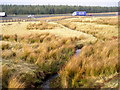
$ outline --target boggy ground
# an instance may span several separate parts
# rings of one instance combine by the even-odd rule
[[[42,21],[36,22],[18,22],[2,23],[0,24],[2,28],[1,32],[2,41],[0,41],[1,45],[2,52],[1,56],[2,58],[2,73],[0,77],[2,77],[3,83],[2,87],[7,88],[18,88],[33,87],[31,88],[37,87],[41,87],[40,85],[49,77],[57,73],[59,74],[59,77],[55,78],[55,80],[52,80],[50,86],[54,88],[57,83],[57,87],[66,88],[87,88],[85,87],[93,88],[91,87],[98,88],[112,88],[118,87],[118,81],[117,83],[118,75],[117,71],[119,70],[118,59],[118,42],[117,17],[79,17],[75,18],[71,18],[57,21],[49,22]],[[74,55],[76,48],[81,48],[82,46],[81,52],[78,56]]]
[[[75,45],[72,43],[75,43],[75,39],[77,39],[78,38],[72,39],[73,38],[63,39],[54,35],[52,35],[48,33],[43,33],[45,34],[37,34],[25,36],[9,35],[3,35],[2,38],[3,41],[1,41],[2,53],[2,64],[3,72],[2,77],[3,83],[3,87],[11,87],[11,83],[9,81],[10,78],[15,78],[16,76],[21,79],[20,81],[24,82],[27,88],[28,87],[37,87],[38,83],[40,85],[47,77],[52,75],[53,74],[58,72],[62,67],[69,59],[74,53],[75,51]],[[13,81],[13,83],[17,82],[18,81]],[[13,75],[14,74],[16,75]]]

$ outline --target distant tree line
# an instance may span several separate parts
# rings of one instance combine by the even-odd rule
[[[93,12],[91,13],[106,12],[116,12],[118,11],[118,7],[108,7],[92,6],[75,6],[61,5],[57,6],[59,5],[0,5],[1,8],[2,6],[2,10],[0,10],[1,11],[3,11],[7,13],[8,14],[62,14],[71,13],[75,11],[85,11],[89,13]]]

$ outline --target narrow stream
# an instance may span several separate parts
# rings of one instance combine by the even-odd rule
[[[48,85],[50,85],[50,81],[59,76],[59,74],[56,74],[52,76],[44,82],[43,83],[41,86],[44,90],[46,89],[49,90],[50,86]],[[78,56],[81,51],[81,49],[77,49],[75,52],[75,55]]]
[[[76,56],[78,56],[81,51],[81,49],[77,49],[75,53]]]
[[[50,88],[49,84],[50,86],[50,81],[59,76],[60,75],[56,74],[52,76],[44,82],[41,86],[42,88],[46,89],[47,88],[47,90],[48,90],[48,88]]]

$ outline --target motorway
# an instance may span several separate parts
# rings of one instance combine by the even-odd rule
[[[9,20],[20,19],[24,19],[22,20],[26,19],[30,19],[26,16],[28,15],[12,15],[14,16],[9,15],[6,17],[0,17],[0,20]],[[70,14],[61,14],[63,15],[59,14],[57,15],[37,15],[33,18],[41,18],[46,17],[50,17],[63,16],[73,16]],[[92,16],[96,16],[94,17],[99,16],[117,16],[117,14],[92,14]],[[90,15],[86,15],[89,16],[90,16]]]
[[[18,19],[29,19],[28,16],[29,15],[17,15],[11,16],[13,15],[9,15],[6,17],[1,17],[0,20],[5,20]],[[62,14],[58,15],[35,15],[34,19],[35,18],[41,18],[46,17],[50,17],[63,16],[72,16],[69,14],[65,14],[61,15]]]

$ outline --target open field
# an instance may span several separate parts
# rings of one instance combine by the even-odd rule
[[[62,21],[58,21],[58,23],[59,23],[65,26],[65,27],[72,28],[70,29],[80,31],[82,32],[93,35],[95,37],[102,40],[109,40],[115,38],[113,37],[118,38],[118,18],[114,16],[115,17],[101,17],[103,18],[99,17],[96,18],[92,17],[93,18],[89,17],[85,18],[86,17],[80,18],[67,19]]]
[[[1,53],[2,61],[2,74],[0,77],[3,81],[2,87],[5,88],[9,87],[10,88],[24,88],[28,87],[33,88],[41,88],[39,87],[45,88],[41,85],[48,80],[50,80],[48,87],[58,88],[56,87],[65,88],[114,88],[118,87],[118,70],[120,69],[120,65],[118,63],[118,21],[117,16],[97,17],[77,17],[60,19],[64,17],[62,16],[58,17],[46,17],[45,20],[40,19],[39,21],[33,22],[14,22],[0,23],[1,27],[0,32],[0,36],[2,39],[0,42],[0,46],[2,50],[2,55]],[[50,78],[57,74],[57,77],[51,80]],[[81,52],[76,53],[78,49]],[[58,19],[55,22],[54,19]]]

